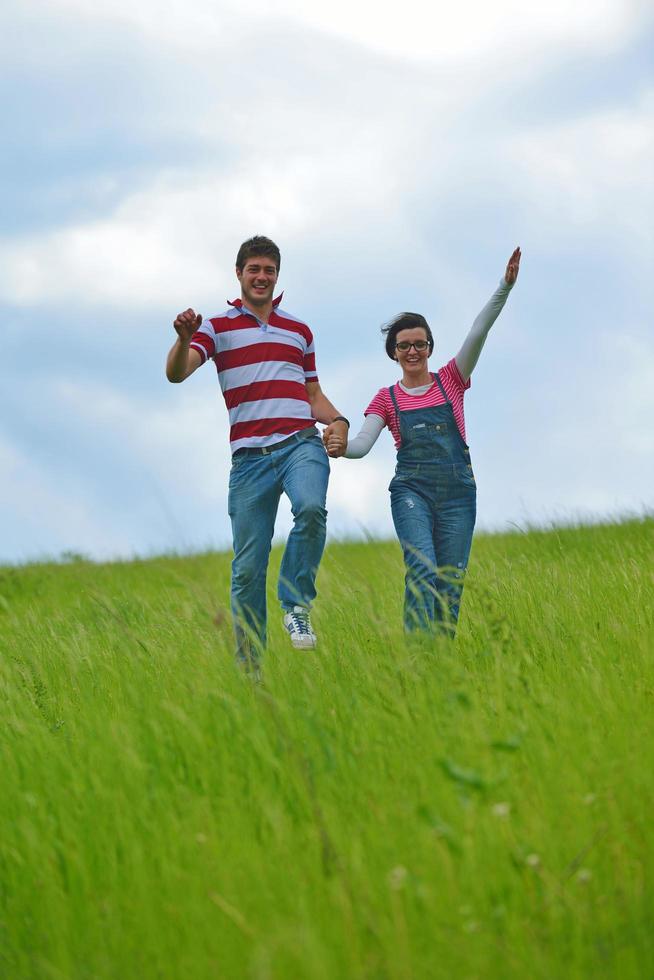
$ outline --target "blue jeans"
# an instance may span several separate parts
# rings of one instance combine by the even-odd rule
[[[425,630],[453,636],[456,628],[464,577],[468,561],[476,515],[476,490],[469,466],[447,464],[422,464],[412,467],[398,466],[397,473],[390,485],[392,517],[402,547],[406,569],[404,611],[404,623],[406,631]]]
[[[326,537],[326,495],[329,476],[328,457],[318,434],[307,438],[296,438],[285,447],[266,455],[237,455],[233,458],[229,484],[228,509],[232,523],[234,558],[232,564],[231,604],[239,659],[250,660],[257,657],[266,642],[266,576],[275,520],[281,493],[286,493],[290,500],[294,523],[285,548],[280,573],[278,596],[283,610],[291,610],[296,604],[309,608],[316,594],[315,580]]]

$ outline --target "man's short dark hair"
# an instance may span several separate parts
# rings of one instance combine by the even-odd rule
[[[433,354],[434,344],[434,339],[430,328],[425,318],[421,314],[405,312],[398,315],[383,326],[382,325],[381,332],[385,339],[385,347],[387,354],[391,359],[396,360],[395,346],[397,334],[401,331],[407,329],[420,328],[424,329],[429,345],[429,354]]]
[[[281,261],[281,255],[278,246],[271,240],[264,236],[256,235],[243,243],[239,248],[235,263],[237,268],[242,271],[249,258],[256,256],[264,256],[273,260],[278,273],[279,272]]]

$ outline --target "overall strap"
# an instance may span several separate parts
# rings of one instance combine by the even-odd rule
[[[436,373],[435,378],[436,382],[437,382],[443,396],[447,405],[453,410],[450,400],[444,388],[438,373]]]
[[[395,407],[395,420],[399,426],[400,424],[400,410],[397,403],[397,399],[395,396],[395,385],[391,385],[389,389],[390,395],[393,402],[393,406]]]
[[[396,413],[399,417],[400,410],[399,409],[394,391],[395,385],[391,385],[388,390],[394,406]]]

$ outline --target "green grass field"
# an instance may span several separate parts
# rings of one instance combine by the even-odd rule
[[[397,543],[331,544],[322,565],[314,621],[320,644],[314,653],[294,652],[283,636],[270,575],[271,640],[261,685],[254,684],[233,665],[228,617],[229,555],[215,554],[101,565],[81,561],[0,569],[0,976],[5,980],[84,978],[226,978],[331,980],[335,978],[654,978],[654,710],[654,519],[604,526],[476,537],[456,643],[406,645],[401,628],[402,566]]]

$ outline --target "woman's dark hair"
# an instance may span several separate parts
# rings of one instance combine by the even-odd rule
[[[434,344],[434,339],[430,328],[424,316],[416,313],[405,312],[398,315],[384,325],[381,329],[382,334],[385,339],[385,347],[387,354],[391,359],[396,360],[396,356],[395,347],[397,335],[400,331],[407,329],[420,328],[424,329],[429,345],[429,354],[433,354]]]
[[[256,235],[243,243],[239,248],[235,265],[241,272],[250,257],[264,256],[273,260],[278,273],[279,272],[281,261],[280,251],[277,245],[271,240],[264,236]]]

